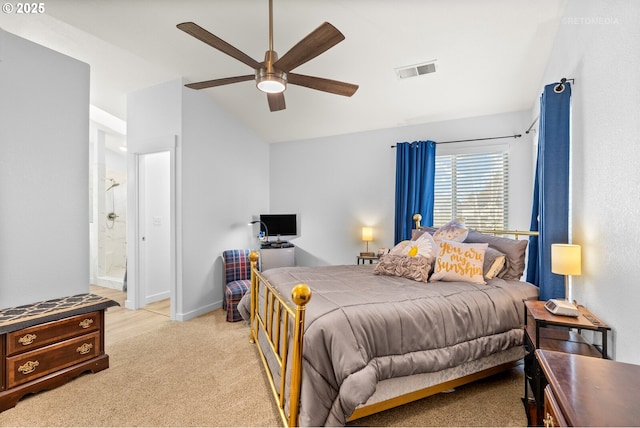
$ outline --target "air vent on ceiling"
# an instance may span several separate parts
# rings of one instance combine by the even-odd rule
[[[402,80],[407,78],[416,77],[436,72],[436,59],[425,63],[402,67],[395,69],[398,79]]]

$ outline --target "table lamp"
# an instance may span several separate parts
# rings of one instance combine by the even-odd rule
[[[363,227],[362,230],[362,240],[366,242],[366,252],[362,252],[361,251],[360,256],[365,257],[372,257],[376,255],[374,253],[369,251],[368,248],[368,243],[373,240],[373,229],[370,227]]]
[[[571,303],[572,301],[568,277],[571,275],[581,275],[581,248],[579,245],[571,244],[551,244],[551,269],[552,273],[565,275],[565,300]]]

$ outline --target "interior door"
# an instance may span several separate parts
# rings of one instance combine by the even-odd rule
[[[140,280],[140,288],[141,306],[171,297],[171,230],[170,151],[159,152],[140,155],[139,160],[139,199],[138,212],[139,216]]]

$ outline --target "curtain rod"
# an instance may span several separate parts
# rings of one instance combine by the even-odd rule
[[[472,139],[456,140],[440,142],[435,142],[436,145],[443,144],[453,143],[466,142],[478,141],[491,140],[497,139],[514,138],[519,138],[523,136],[520,134],[513,134],[515,135],[504,136],[494,137],[480,138]],[[391,148],[396,148],[396,145],[392,145]]]
[[[517,138],[522,137],[521,133],[509,136],[494,137],[471,139],[459,140],[439,142],[434,142],[437,144],[442,144],[464,142],[481,141],[488,140],[510,138]],[[568,81],[575,85],[575,79],[571,78],[562,78],[558,84],[554,88],[554,92],[559,93],[563,92],[565,88],[564,84]],[[526,131],[526,134],[529,134],[533,127],[539,119],[538,115]],[[396,146],[392,144],[391,148],[395,148]]]
[[[569,81],[573,84],[575,84],[575,79],[571,78],[562,78],[558,84],[554,87],[554,92],[559,93],[563,92],[565,88],[564,84],[568,81]],[[529,127],[526,132],[526,134],[529,134],[533,127],[537,122],[539,120],[539,116],[537,116]]]

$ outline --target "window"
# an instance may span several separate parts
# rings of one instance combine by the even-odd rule
[[[435,185],[434,223],[436,227],[444,224],[454,218],[464,218],[466,226],[475,229],[506,229],[508,225],[508,154],[505,150],[496,152],[453,154],[442,155],[436,156]]]

